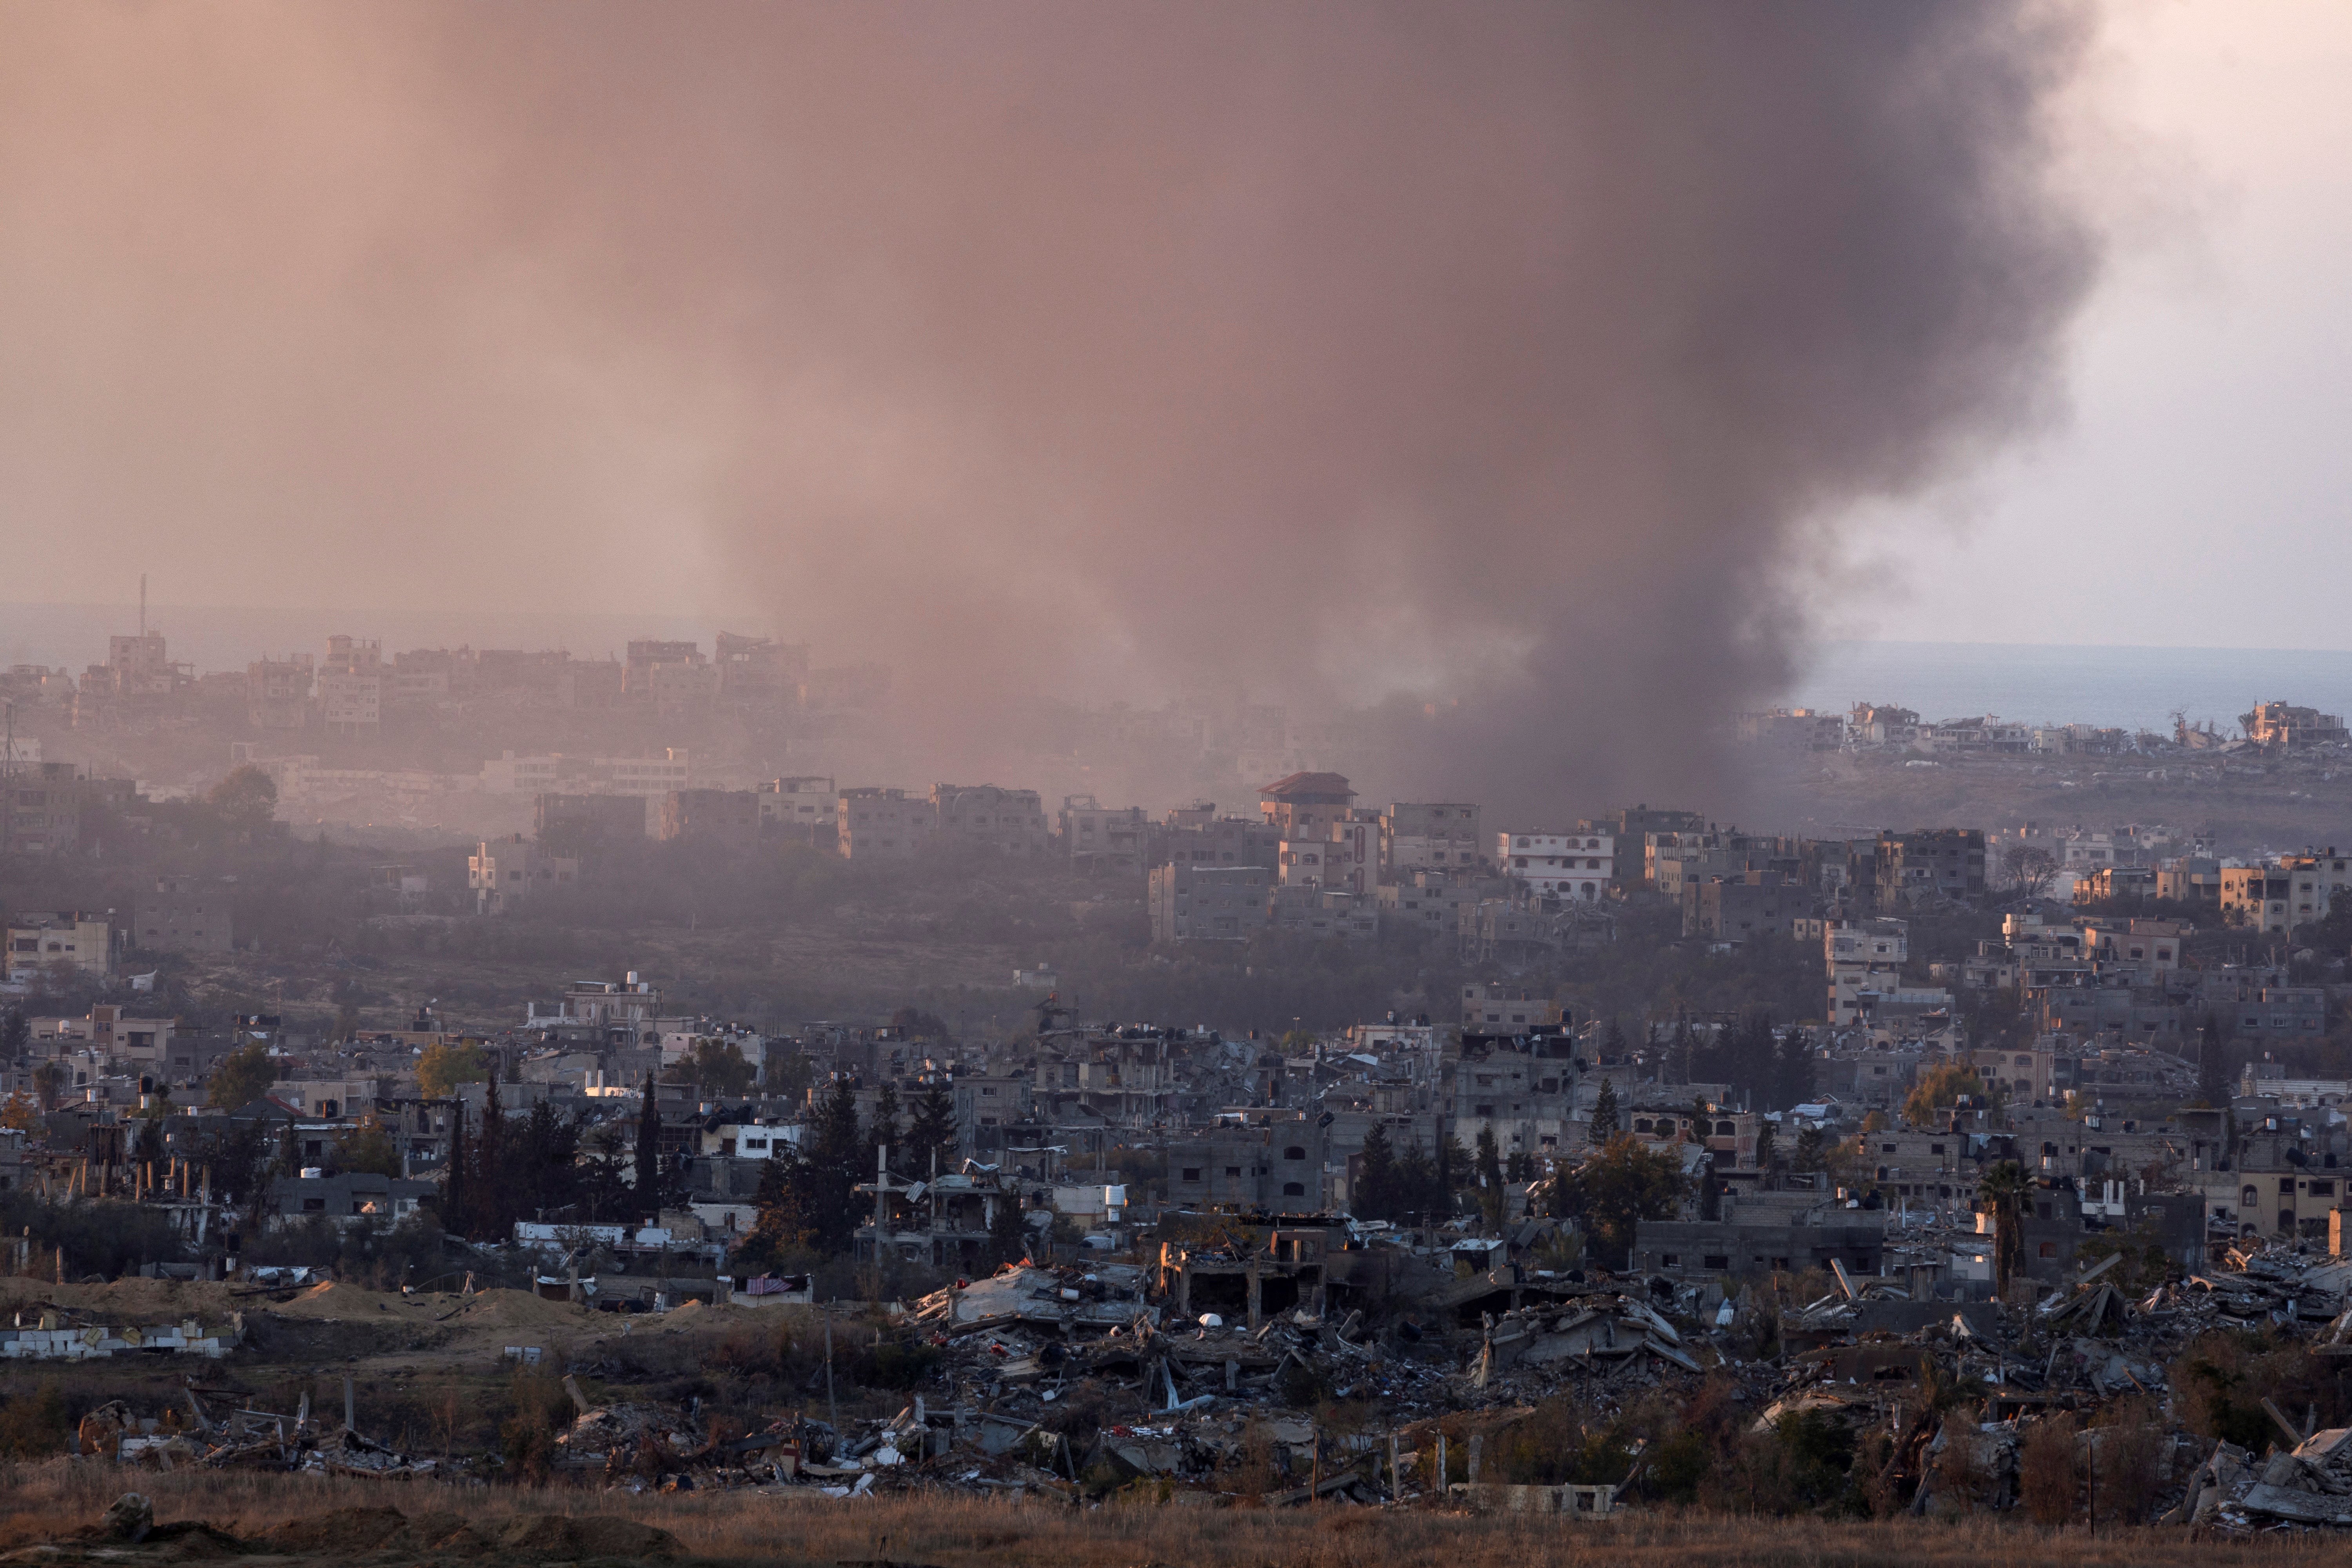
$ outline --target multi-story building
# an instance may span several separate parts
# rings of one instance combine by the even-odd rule
[[[718,636],[715,659],[719,700],[751,710],[772,711],[798,707],[801,689],[808,675],[810,648],[806,644],[781,644],[771,638],[742,636],[721,631]]]
[[[135,910],[131,932],[131,945],[145,952],[226,952],[234,949],[234,921],[226,886],[194,877],[166,876],[156,879],[154,896]]]
[[[60,762],[18,762],[13,769],[0,774],[0,853],[53,855],[74,853],[80,846],[80,813],[90,784],[77,765]]]
[[[1215,816],[1213,804],[1202,803],[1201,806],[1171,811],[1163,833],[1164,852],[1154,858],[1162,863],[1210,866],[1255,865],[1272,872],[1278,870],[1281,841],[1276,828],[1263,820]]]
[[[102,975],[110,972],[112,962],[112,924],[103,917],[69,912],[23,912],[10,918],[5,926],[6,966],[9,976],[32,973],[61,962],[87,973]]]
[[[1509,885],[1500,878],[1482,877],[1465,878],[1431,870],[1412,873],[1376,890],[1381,921],[1387,929],[1417,932],[1450,942],[1462,935],[1465,921],[1485,900],[1504,899]]]
[[[1734,878],[1712,878],[1685,889],[1684,935],[1702,935],[1718,942],[1741,944],[1755,937],[1771,934],[1789,937],[1796,921],[1813,912],[1813,900],[1810,890],[1773,871],[1749,871]]]
[[[2352,740],[2342,717],[2323,714],[2312,708],[2292,706],[2283,701],[2260,702],[2239,720],[2249,740],[2259,745],[2294,749],[2316,745],[2344,744]]]
[[[1379,904],[1375,895],[1313,886],[1290,885],[1275,888],[1268,901],[1268,921],[1274,928],[1315,937],[1369,942],[1379,935]]]
[[[1277,844],[1278,874],[1282,886],[1369,894],[1379,883],[1380,832],[1375,814],[1349,809],[1336,818],[1321,824],[1318,831],[1312,816],[1300,823],[1300,837],[1285,837]]]
[[[508,839],[479,841],[477,853],[468,858],[468,886],[475,894],[477,913],[489,915],[508,912],[534,896],[576,881],[580,864],[577,859],[556,856],[518,834]]]
[[[1907,962],[1907,922],[1881,919],[1833,924],[1825,930],[1823,940],[1829,984],[1829,1022],[1833,1026],[1850,1026],[1862,1022],[1866,1012],[1865,996],[1900,988],[1902,966]]]
[[[1064,852],[1075,867],[1099,873],[1139,874],[1144,868],[1152,826],[1141,807],[1106,808],[1091,795],[1065,796],[1060,813],[1059,834]]]
[[[1275,879],[1267,868],[1252,865],[1214,866],[1185,862],[1166,864],[1152,870],[1148,889],[1153,940],[1161,942],[1198,940],[1240,941],[1265,930],[1269,917],[1269,893]]]
[[[1349,818],[1355,795],[1345,776],[1328,773],[1294,773],[1260,788],[1262,816],[1277,830],[1277,838],[1297,842],[1313,842],[1327,839],[1330,827]]]
[[[1846,733],[1853,745],[1872,747],[1909,747],[1922,740],[1927,729],[1916,710],[1886,705],[1857,703],[1847,716]]]
[[[1560,1026],[1563,1020],[1563,1008],[1557,1000],[1529,996],[1526,992],[1494,982],[1477,982],[1465,985],[1463,995],[1462,1026],[1465,1032],[1494,1036],[1507,1036]]]
[[[1884,913],[1894,913],[1912,903],[1934,897],[1969,901],[1981,898],[1986,889],[1985,837],[1981,829],[1936,828],[1903,834],[1882,833],[1875,842],[1874,868],[1877,907]]]
[[[1739,713],[1735,720],[1735,735],[1740,742],[1782,751],[1838,751],[1844,744],[1846,722],[1843,715],[1816,710],[1778,708],[1765,711]]]
[[[692,788],[691,753],[685,748],[667,748],[661,756],[608,757],[594,759],[590,765],[590,777],[612,793],[655,800],[672,792]]]
[[[909,859],[929,846],[937,816],[929,801],[909,797],[904,789],[862,786],[840,790],[837,802],[836,828],[838,852],[845,858]]]
[[[1380,814],[1382,884],[1399,881],[1424,869],[1465,874],[1477,868],[1486,849],[1481,833],[1481,809],[1476,804],[1458,803],[1392,803]]]
[[[2220,904],[2225,919],[2264,932],[2289,932],[2300,919],[2316,918],[2308,914],[2298,917],[2294,911],[2296,896],[2294,879],[2284,868],[2264,866],[2246,867],[2223,866],[2220,871]],[[2302,900],[2307,907],[2323,897],[2307,886]]]
[[[1482,1032],[1465,1026],[1458,1055],[1442,1068],[1444,1130],[1473,1149],[1481,1131],[1491,1131],[1502,1154],[1537,1156],[1564,1152],[1576,1142],[1572,1133],[1580,1068],[1573,1050],[1573,1040],[1556,1022]]]
[[[328,638],[328,649],[317,670],[315,687],[321,721],[329,733],[349,736],[373,735],[380,727],[386,682],[379,641],[338,634]]]
[[[991,785],[935,784],[930,800],[934,814],[933,830],[940,844],[961,843],[991,848],[1008,856],[1033,857],[1045,855],[1050,847],[1050,835],[1039,792]]]
[[[1570,833],[1524,832],[1498,834],[1496,843],[1496,864],[1503,875],[1541,897],[1596,900],[1608,890],[1615,868],[1614,837],[1599,831],[1582,830]]]
[[[329,733],[358,738],[378,731],[381,723],[383,676],[379,673],[320,672],[315,681],[321,724]]]
[[[551,853],[578,858],[642,840],[646,835],[646,803],[633,795],[546,792],[534,796],[534,837]]]
[[[690,640],[634,639],[627,643],[623,690],[629,698],[650,701],[655,695],[656,671],[664,668],[704,668],[709,665],[698,644]]]
[[[814,842],[822,838],[829,841],[837,826],[840,794],[833,776],[803,775],[780,778],[760,784],[755,790],[761,831],[763,835]]]
[[[310,655],[300,654],[281,660],[267,658],[248,663],[247,673],[247,719],[251,727],[263,730],[299,731],[308,723],[313,679],[313,662]]]
[[[671,791],[661,797],[658,837],[665,841],[689,840],[715,845],[740,852],[755,848],[761,837],[761,814],[756,792],[706,789]]]

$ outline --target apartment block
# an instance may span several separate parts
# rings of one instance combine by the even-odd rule
[[[168,876],[156,879],[154,895],[134,911],[131,945],[143,952],[226,952],[234,949],[234,926],[227,886],[203,879]]]
[[[518,834],[508,839],[479,841],[478,850],[468,860],[468,887],[475,894],[477,913],[489,915],[507,913],[535,896],[578,880],[579,860],[552,854]]]
[[[1173,863],[1154,868],[1150,876],[1148,899],[1154,942],[1166,942],[1197,940],[1238,941],[1255,935],[1267,926],[1273,873],[1262,866],[1216,866]]]
[[[930,801],[910,796],[903,789],[861,786],[840,791],[836,815],[837,848],[843,858],[908,859],[929,846],[936,815]]]
[[[1007,856],[1035,857],[1046,854],[1050,847],[1050,836],[1041,797],[1035,790],[1001,788],[994,785],[954,785],[940,783],[932,789],[933,827],[941,844],[959,843],[991,848]]]
[[[1392,803],[1380,814],[1382,882],[1392,882],[1420,870],[1469,871],[1478,866],[1486,850],[1481,829],[1481,808],[1473,803]]]
[[[1496,864],[1502,874],[1542,897],[1594,900],[1607,891],[1615,872],[1614,836],[1589,829],[1570,833],[1528,832],[1497,834],[1495,849]]]

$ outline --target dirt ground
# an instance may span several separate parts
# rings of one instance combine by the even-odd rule
[[[1889,1563],[1917,1568],[2206,1568],[2218,1553],[2247,1568],[2294,1568],[2343,1560],[2334,1538],[2283,1535],[2224,1547],[2179,1531],[2134,1530],[2093,1537],[1994,1520],[1855,1521],[1750,1520],[1664,1510],[1583,1524],[1541,1515],[1479,1515],[1328,1504],[1291,1510],[1177,1508],[1139,1501],[1092,1508],[937,1494],[842,1500],[748,1490],[666,1494],[495,1487],[463,1491],[442,1486],[189,1471],[135,1478],[161,1528],[151,1542],[126,1546],[84,1536],[127,1485],[113,1467],[56,1460],[13,1476],[0,1528],[1,1563],[105,1563],[118,1567],[232,1560],[254,1564],[672,1561],[876,1568],[1024,1568],[1043,1561],[1071,1568],[1853,1568]]]

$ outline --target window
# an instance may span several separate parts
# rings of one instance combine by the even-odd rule
[[[1303,1146],[1286,1146],[1283,1157],[1286,1161],[1304,1161],[1307,1157],[1307,1153]]]
[[[1295,1182],[1284,1184],[1283,1192],[1284,1196],[1305,1196],[1305,1189],[1302,1184]]]
[[[1225,1175],[1230,1178],[1239,1178],[1242,1174],[1242,1168],[1238,1166],[1229,1166],[1225,1168]]]
[[[1202,1167],[1188,1167],[1181,1170],[1181,1181],[1188,1183],[1199,1183],[1202,1178]]]
[[[1701,1266],[1707,1270],[1725,1271],[1729,1268],[1727,1255],[1704,1255]]]
[[[1678,1254],[1668,1253],[1660,1255],[1660,1264],[1664,1268],[1677,1269],[1682,1266]]]
[[[2038,1256],[2042,1258],[2055,1258],[2057,1255],[2057,1246],[2055,1242],[2046,1241],[2039,1244]]]

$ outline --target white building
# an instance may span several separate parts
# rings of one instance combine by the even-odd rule
[[[381,673],[328,672],[318,675],[315,685],[322,722],[330,733],[352,735],[375,732],[380,724],[383,682]]]
[[[1614,837],[1600,832],[1551,833],[1498,833],[1496,839],[1496,864],[1505,876],[1523,883],[1540,896],[1596,900],[1608,889],[1614,871]]]

